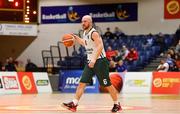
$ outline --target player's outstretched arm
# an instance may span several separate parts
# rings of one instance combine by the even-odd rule
[[[81,38],[74,34],[72,34],[77,42],[82,45],[85,46],[85,40]]]

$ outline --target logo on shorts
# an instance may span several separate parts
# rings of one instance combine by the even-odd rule
[[[107,85],[107,79],[103,79],[104,86],[105,85]]]

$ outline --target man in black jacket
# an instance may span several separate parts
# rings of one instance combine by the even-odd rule
[[[26,72],[34,72],[38,71],[38,68],[36,64],[35,66],[34,62],[33,64],[30,59],[27,59],[27,63],[25,68]]]

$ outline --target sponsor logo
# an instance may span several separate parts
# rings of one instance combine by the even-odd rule
[[[177,14],[180,10],[180,5],[178,1],[174,0],[173,0],[169,2],[166,7],[168,12],[169,12],[169,14],[173,15]]]
[[[66,80],[66,84],[78,84],[80,80],[80,78],[78,77],[68,77]]]
[[[54,14],[56,15],[51,14],[47,15],[43,14],[42,17],[43,20],[50,20],[48,19],[52,20],[61,19],[66,19],[67,17],[65,13],[61,14]]]
[[[79,12],[77,12],[72,8],[74,7],[69,7],[67,12],[68,18],[70,21],[74,22],[80,19],[80,17],[78,13]]]
[[[155,87],[161,87],[162,83],[162,80],[159,78],[155,78],[157,79],[154,79],[153,83]]]
[[[178,78],[162,78],[164,79],[159,78],[155,78],[153,82],[154,86],[157,88],[163,87],[164,88],[170,88],[168,87],[172,88],[174,84],[176,84],[180,83],[180,79]]]
[[[122,9],[122,5],[118,5],[118,7],[116,11],[116,15],[118,19],[122,20],[126,20],[124,19],[129,18],[129,16],[128,12],[124,9]]]
[[[25,88],[25,89],[30,90],[32,89],[32,86],[31,81],[29,77],[25,75],[24,77],[23,75],[22,82],[22,83]]]
[[[36,84],[35,84],[32,72],[17,72],[18,76],[18,78],[23,95],[24,94],[33,93],[37,93],[37,91]]]
[[[126,83],[127,86],[134,87],[148,87],[147,81],[145,80],[128,80]]]
[[[98,12],[96,13],[89,13],[89,15],[93,18],[110,18],[115,17],[115,12],[109,12],[111,13],[107,12],[103,12],[103,13]]]
[[[66,85],[63,87],[67,89],[68,88],[75,89],[79,83],[80,79],[80,77],[68,77],[66,80]],[[93,77],[93,86],[96,82],[96,79],[97,78]],[[94,85],[93,87],[89,87],[89,86],[86,88],[94,88]]]
[[[2,79],[3,77],[4,88],[8,90],[9,89],[19,89],[18,83],[16,77],[14,76],[3,76]]]
[[[66,80],[66,84],[74,84],[78,85],[80,80],[80,77],[68,77]],[[93,84],[97,83],[96,82],[96,78],[94,77],[91,79],[93,80]]]
[[[47,86],[49,83],[49,81],[47,80],[37,80],[36,83],[37,86]]]
[[[4,88],[3,87],[1,79],[0,80],[0,89]]]

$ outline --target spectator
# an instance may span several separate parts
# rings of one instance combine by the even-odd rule
[[[2,69],[3,65],[1,61],[0,62],[0,71],[2,71]]]
[[[122,48],[121,52],[120,50],[120,55],[123,61],[124,60],[125,60],[129,52],[129,51],[125,45],[123,45]]]
[[[107,30],[104,35],[104,37],[106,37],[108,39],[114,39],[114,35],[113,34],[110,30],[110,28],[107,28]]]
[[[173,48],[168,49],[168,52],[166,53],[170,54],[171,58],[174,59],[175,59],[175,52]]]
[[[15,63],[12,57],[10,57],[6,59],[5,69],[3,70],[8,71],[16,71],[16,68],[14,63]]]
[[[178,55],[176,55],[176,63],[177,71],[180,71],[180,56]]]
[[[117,36],[125,36],[125,34],[121,31],[123,30],[121,30],[117,27],[116,26],[114,32],[115,36],[119,37]]]
[[[157,67],[157,71],[160,72],[168,72],[169,68],[169,64],[164,60],[163,59],[160,61],[160,65]]]
[[[113,60],[113,59],[117,54],[117,52],[113,50],[112,50],[111,46],[108,46],[108,48],[106,52],[106,57],[109,61]]]
[[[119,50],[116,50],[116,55],[114,60],[117,61],[122,60],[122,58],[121,54]]]
[[[144,42],[143,45],[144,50],[146,50],[146,48],[151,47],[153,45],[154,41],[154,39],[151,33],[150,33]]]
[[[6,71],[6,68],[4,64],[1,69],[2,71]]]
[[[109,72],[115,72],[116,70],[116,62],[114,60],[110,60],[109,65]]]
[[[180,39],[178,43],[176,46],[175,51],[176,53],[180,53]]]
[[[133,48],[131,48],[131,49],[126,58],[126,60],[129,62],[127,63],[132,63],[134,61],[138,60],[138,52]]]
[[[124,63],[123,60],[119,60],[117,65],[116,66],[116,71],[119,72],[127,72],[127,67]]]
[[[24,72],[25,70],[25,68],[22,61],[18,61],[18,65],[17,63],[16,68],[17,72]]]
[[[34,72],[38,71],[38,68],[36,64],[35,66],[34,62],[33,64],[30,59],[27,59],[27,63],[25,69],[26,72]]]
[[[163,52],[165,48],[165,46],[164,35],[161,33],[159,33],[156,38],[155,40],[155,44],[158,46],[160,46],[160,52]]]
[[[171,55],[169,54],[167,54],[167,58],[166,61],[169,65],[169,71],[174,71],[175,69],[175,60],[171,58]]]
[[[177,44],[180,39],[180,24],[179,26],[175,33],[174,40],[174,45],[178,45]]]

